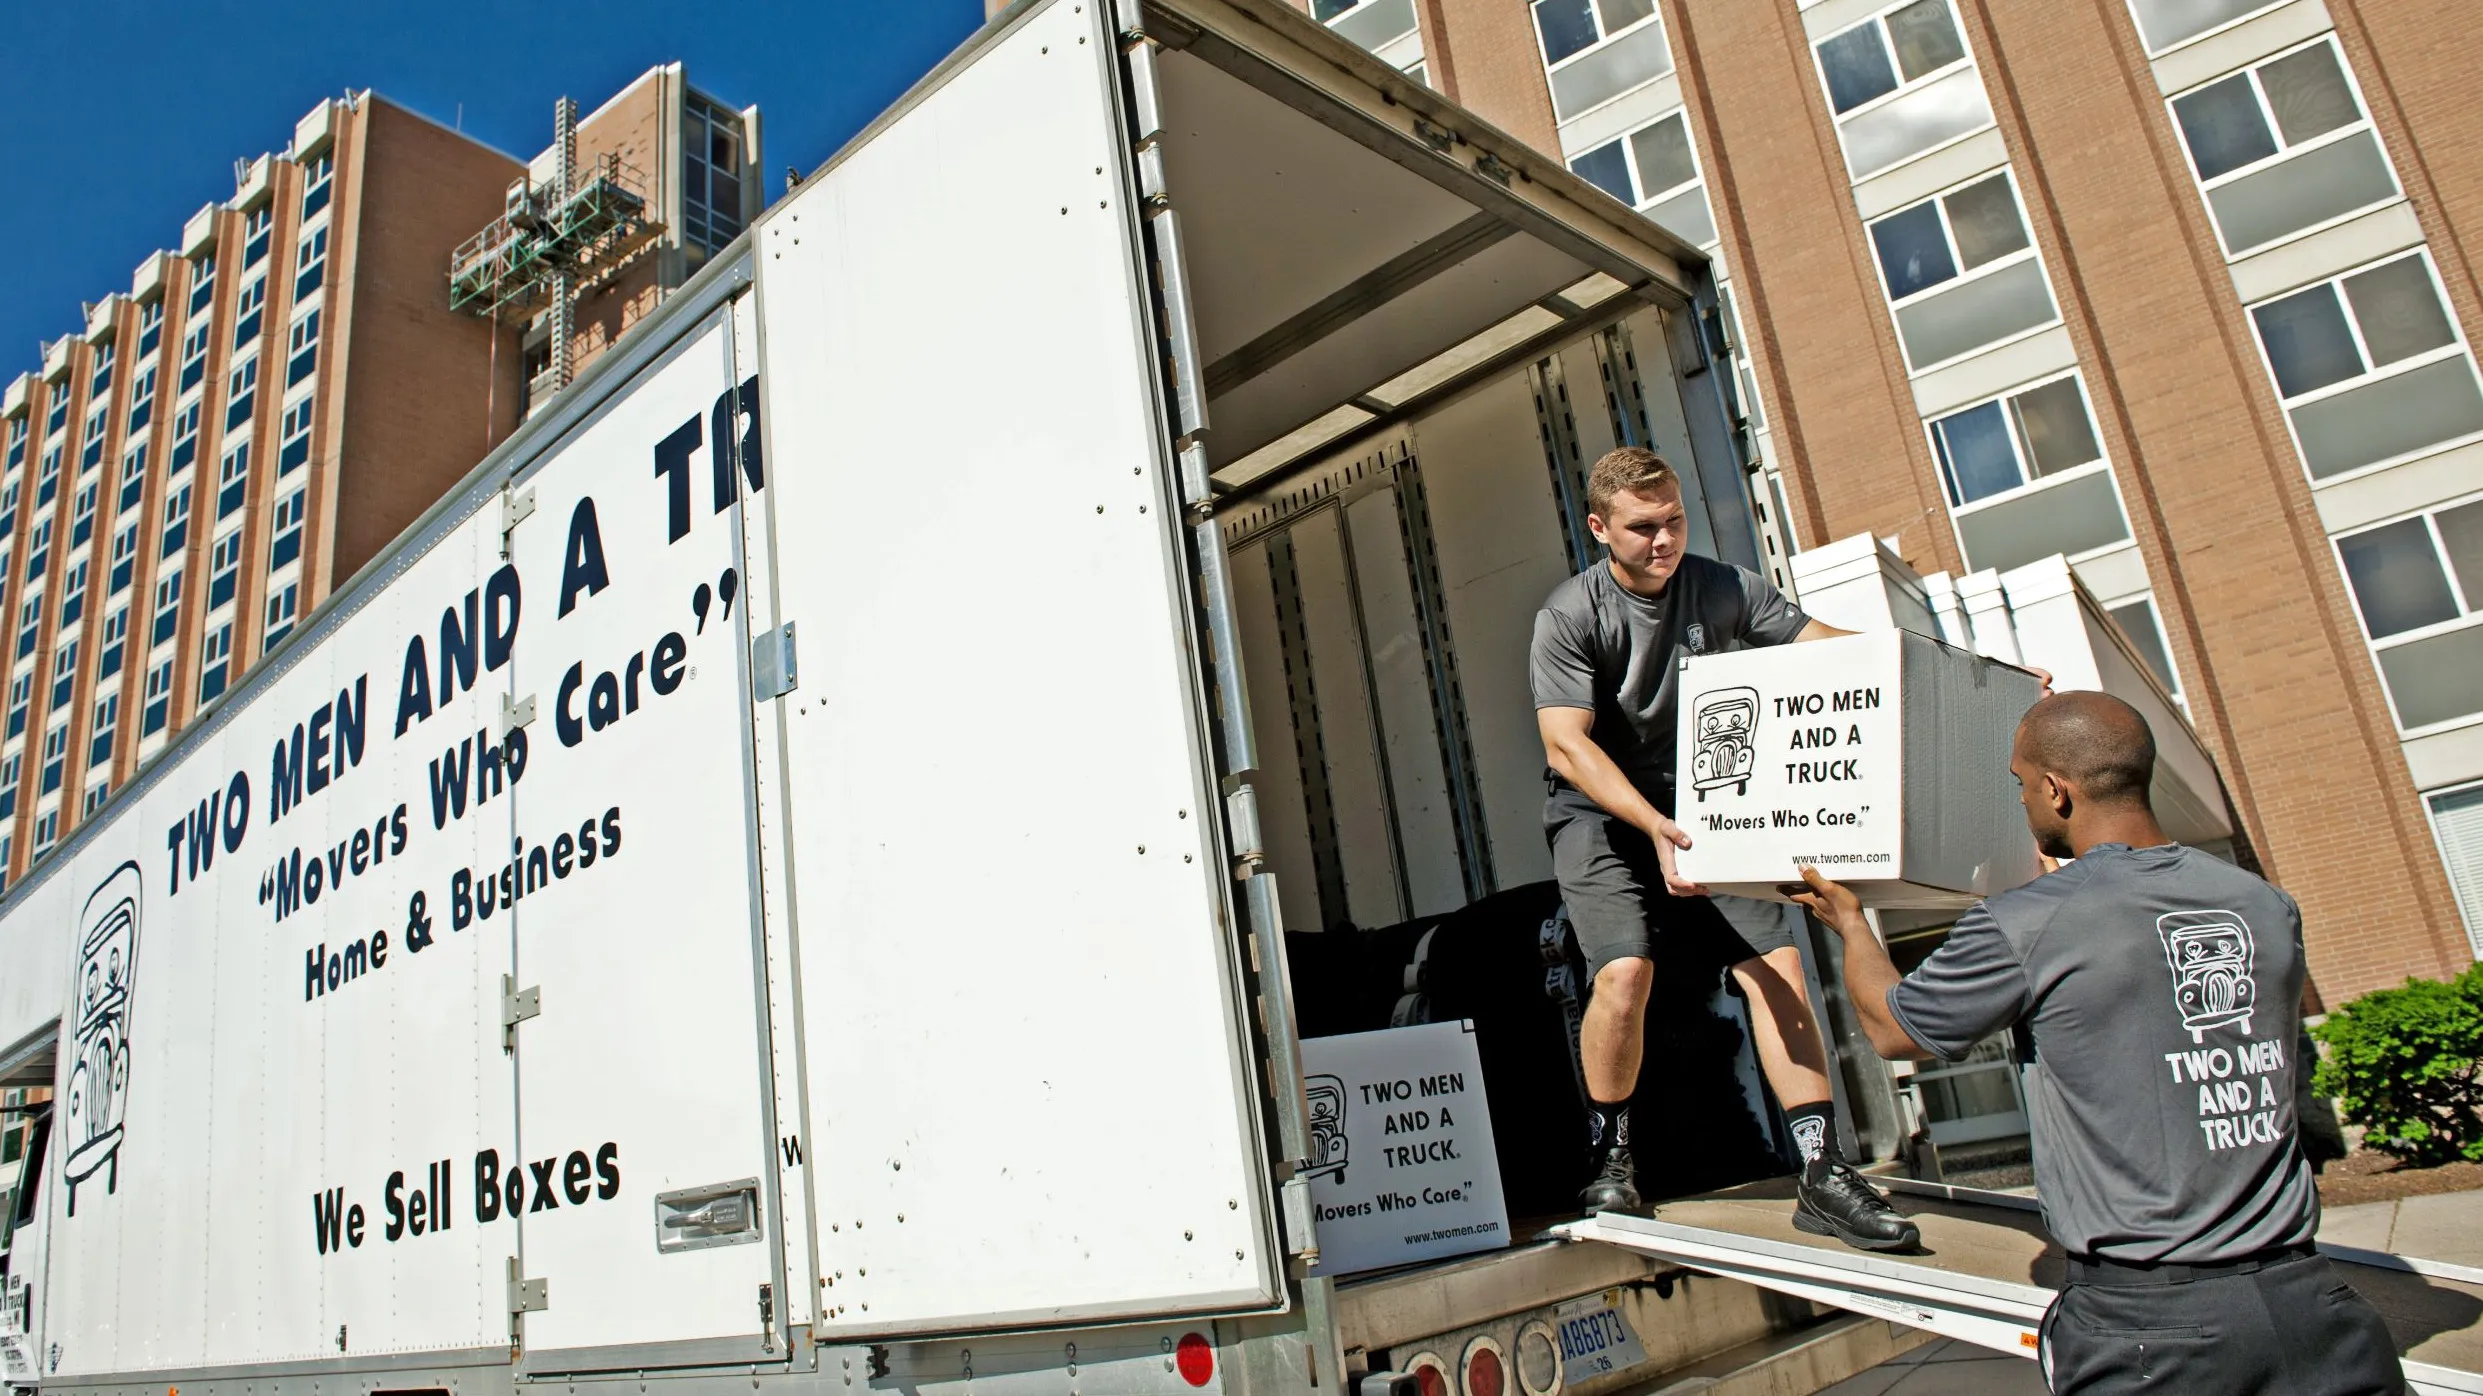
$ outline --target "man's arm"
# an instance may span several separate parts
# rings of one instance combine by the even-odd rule
[[[1842,937],[1846,991],[1874,1048],[1888,1059],[1925,1060],[1936,1055],[1916,1042],[1888,1008],[1889,993],[1901,980],[1881,942],[1865,920],[1858,898],[1849,889],[1824,877],[1815,867],[1803,866],[1800,871],[1808,890],[1787,892]]]
[[[1803,628],[1795,637],[1795,642],[1806,642],[1846,636],[1858,633],[1833,627],[1815,618],[1809,618]]]
[[[1668,890],[1679,896],[1705,895],[1705,888],[1681,878],[1676,871],[1676,849],[1690,846],[1690,835],[1652,806],[1591,736],[1594,712],[1581,708],[1553,706],[1537,709],[1539,729],[1550,768],[1611,815],[1644,832],[1654,844]]]

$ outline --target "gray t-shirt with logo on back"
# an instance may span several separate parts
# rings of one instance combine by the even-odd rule
[[[2318,1202],[2312,1173],[2296,1138],[2297,1041],[2304,971],[2299,910],[2289,897],[2250,873],[2178,843],[2140,849],[2109,843],[2035,882],[1975,905],[1933,955],[1888,992],[1888,1008],[1917,1044],[1947,1060],[1960,1060],[1982,1039],[2016,1023],[2031,1032],[2035,1066],[2026,1074],[2036,1181],[2048,1227],[2067,1251],[2129,1262],[2209,1263],[2310,1240],[2317,1228]]]
[[[1530,653],[1530,680],[1536,708],[1573,707],[1593,711],[1592,738],[1649,801],[1669,814],[1675,774],[1676,714],[1681,656],[1788,643],[1797,638],[1810,619],[1767,580],[1738,566],[1690,553],[1657,599],[1642,598],[1620,586],[1604,560],[1556,587],[1537,614]],[[1554,772],[1546,772],[1557,788],[1568,788]]]

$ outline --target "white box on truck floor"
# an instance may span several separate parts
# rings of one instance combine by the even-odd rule
[[[1681,873],[1719,892],[1771,898],[1804,861],[1853,888],[1869,906],[1901,907],[1957,906],[2032,879],[2036,857],[2007,767],[2015,726],[2041,692],[2033,674],[1908,632],[1893,630],[1800,644],[1684,659],[1678,719],[1676,818],[1694,840],[1678,859]]]

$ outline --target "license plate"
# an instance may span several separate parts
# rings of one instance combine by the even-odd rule
[[[1620,1311],[1620,1291],[1610,1290],[1558,1306],[1554,1312],[1554,1332],[1568,1379],[1629,1370],[1647,1360],[1645,1352]]]

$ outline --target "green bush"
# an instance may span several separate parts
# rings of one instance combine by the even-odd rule
[[[2483,1161],[2483,962],[2448,982],[2411,978],[2402,987],[2375,991],[2345,1004],[2312,1031],[2327,1050],[2313,1083],[2318,1095],[2340,1097],[2347,1121],[2365,1127],[2364,1145],[2411,1165],[2428,1166],[2460,1160]]]

